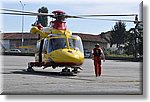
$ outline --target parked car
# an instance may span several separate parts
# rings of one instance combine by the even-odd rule
[[[4,52],[16,53],[21,53],[21,50],[19,49],[11,49],[7,51]]]
[[[91,51],[87,50],[84,50],[84,54],[85,58],[90,58],[91,56]]]

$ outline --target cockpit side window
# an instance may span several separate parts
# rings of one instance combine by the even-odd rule
[[[83,52],[83,47],[82,42],[79,36],[71,36],[73,37],[69,38],[69,44],[70,48],[72,48],[80,51]]]
[[[43,48],[43,52],[47,52],[48,43],[48,39],[46,37],[44,40]]]

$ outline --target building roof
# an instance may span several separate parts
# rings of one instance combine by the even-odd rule
[[[87,34],[79,33],[73,33],[73,35],[77,35],[80,36],[83,41],[99,42],[103,43],[107,43],[107,41],[105,39],[98,35]],[[6,40],[17,39],[22,39],[22,33],[4,33],[3,35],[2,33],[2,38]],[[24,40],[25,39],[38,39],[38,35],[37,34],[25,33],[23,35]]]
[[[2,38],[6,40],[13,39],[22,39],[22,33],[4,33],[3,35],[2,33]],[[23,35],[24,40],[25,39],[38,39],[38,35],[37,34],[25,33]]]
[[[79,33],[73,33],[73,35],[77,35],[80,36],[83,41],[87,41],[96,42],[107,43],[107,41],[98,35],[87,34]]]
[[[110,43],[111,38],[111,34],[112,34],[109,30],[108,32],[104,32],[99,35],[100,37],[104,39],[108,42]]]

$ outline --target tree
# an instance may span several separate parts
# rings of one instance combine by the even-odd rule
[[[48,24],[48,17],[47,16],[39,15],[38,14],[38,19],[37,23],[39,24],[39,22],[42,26],[46,27]],[[44,6],[38,9],[39,14],[40,13],[48,13],[48,11],[47,7],[44,7]]]
[[[134,55],[135,53],[135,29],[133,28],[131,28],[126,34],[125,47],[124,46],[125,52],[126,54],[130,55]]]
[[[124,44],[125,42],[126,30],[125,26],[126,27],[125,23],[124,23],[120,21],[118,23],[117,21],[114,27],[111,32],[111,40],[110,38],[111,45],[116,44],[117,44],[117,48],[118,47],[120,46],[120,44]]]
[[[143,24],[137,23],[135,27],[136,28],[131,28],[129,31],[128,36],[127,34],[126,44],[125,49],[126,47],[126,52],[134,55],[135,59],[136,58],[140,55],[143,55]],[[131,49],[133,50],[130,50]]]
[[[139,23],[136,25],[137,31],[138,44],[139,52],[137,52],[141,55],[143,55],[143,23]]]

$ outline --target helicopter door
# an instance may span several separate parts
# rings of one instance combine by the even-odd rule
[[[37,57],[36,60],[40,62],[42,62],[42,53],[47,53],[47,48],[48,44],[47,46],[48,42],[48,39],[41,39],[43,40],[39,40],[37,43],[37,48],[38,52],[36,56]]]
[[[43,47],[44,39],[40,40],[37,41],[36,49],[37,47],[37,52],[35,54],[35,61],[42,62],[42,51]]]
[[[44,39],[42,39],[40,43],[39,52],[39,62],[42,62],[42,53],[44,41]]]

